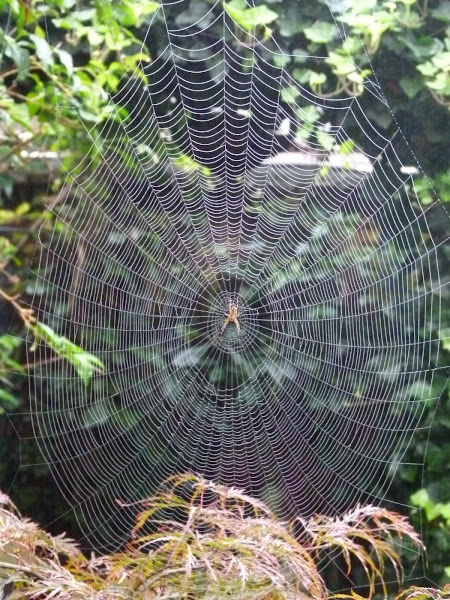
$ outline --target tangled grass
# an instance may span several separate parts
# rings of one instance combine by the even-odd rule
[[[22,518],[6,496],[0,496],[0,581],[10,594],[9,599],[106,600],[218,600],[223,598],[257,600],[324,600],[331,597],[317,566],[325,553],[333,552],[342,554],[349,576],[359,563],[366,575],[369,597],[374,596],[377,584],[386,592],[384,580],[386,564],[391,562],[400,584],[402,577],[402,566],[393,542],[406,535],[418,548],[422,548],[421,541],[405,518],[399,514],[371,506],[358,507],[339,518],[319,517],[287,523],[280,522],[265,504],[248,496],[240,490],[219,485],[191,475],[170,478],[156,496],[134,504],[137,514],[130,541],[126,547],[112,555],[87,559],[72,541],[63,536],[51,536],[29,521]],[[427,598],[413,589],[400,600]]]

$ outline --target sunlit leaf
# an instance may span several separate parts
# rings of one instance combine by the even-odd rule
[[[97,357],[78,346],[65,337],[57,334],[47,325],[38,322],[32,327],[37,339],[45,342],[54,352],[73,366],[80,377],[87,386],[95,373],[104,371],[105,367],[101,360]]]
[[[41,37],[34,34],[30,34],[30,39],[35,43],[36,53],[38,57],[45,69],[47,69],[54,64],[54,61],[52,51],[46,39]]]

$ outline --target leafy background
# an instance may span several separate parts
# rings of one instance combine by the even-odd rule
[[[2,49],[0,95],[0,285],[5,294],[0,300],[0,489],[12,489],[16,504],[36,520],[46,525],[68,509],[34,444],[28,410],[30,400],[27,373],[31,368],[22,342],[26,329],[49,346],[39,360],[47,361],[56,356],[73,356],[74,343],[23,319],[7,298],[20,293],[26,304],[39,292],[38,282],[30,280],[28,270],[34,255],[37,230],[43,235],[53,229],[53,216],[44,206],[56,203],[63,181],[59,161],[67,168],[74,168],[92,148],[76,113],[100,132],[101,124],[114,117],[109,104],[110,94],[120,92],[137,63],[160,55],[163,23],[155,20],[155,34],[142,45],[149,23],[159,5],[146,0],[103,1],[65,0],[34,1],[0,0],[0,32]],[[316,94],[331,97],[358,94],[367,115],[386,137],[391,137],[399,125],[427,176],[419,179],[416,187],[422,204],[427,207],[437,195],[444,203],[450,203],[449,141],[450,125],[450,2],[446,0],[340,0],[301,2],[297,0],[266,1],[253,9],[240,0],[225,2],[226,11],[249,33],[255,28],[262,38],[270,28],[285,54],[296,54],[285,67],[295,80]],[[433,423],[429,437],[426,427],[418,432],[405,457],[390,490],[391,501],[412,506],[410,516],[423,533],[428,552],[427,576],[439,585],[450,579],[450,402],[448,385],[443,395],[426,406],[425,424]],[[442,323],[428,324],[435,338],[442,338],[437,366],[443,367],[450,363],[450,305],[448,289],[450,246],[441,248]],[[173,26],[183,27],[206,13],[214,2],[194,0],[166,8],[166,17]],[[362,83],[376,75],[393,113],[380,112]],[[80,350],[72,367],[88,385],[93,372],[103,366]],[[68,514],[55,523],[55,531],[64,529],[78,536],[77,522]],[[443,368],[434,381],[438,390],[446,383],[447,373]],[[327,150],[331,142],[324,128],[317,140]],[[281,99],[289,107],[298,93],[294,88]],[[310,106],[310,121],[333,119],[332,115],[319,116]],[[308,141],[311,131],[307,124],[295,134]],[[86,415],[86,426],[95,428],[99,415]],[[351,133],[355,142],[364,147],[356,123]],[[324,63],[307,57],[325,53],[329,56]],[[415,465],[425,460],[425,471]],[[411,160],[407,150],[403,160]]]

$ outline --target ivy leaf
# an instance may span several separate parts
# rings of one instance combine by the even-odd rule
[[[416,67],[425,77],[431,77],[435,75],[438,71],[438,67],[437,67],[430,61],[429,60],[428,62],[421,64]]]
[[[410,498],[412,504],[424,510],[427,521],[431,521],[439,517],[443,517],[446,521],[450,521],[450,503],[435,502],[431,499],[427,490],[423,488],[413,494]]]
[[[318,88],[325,83],[327,78],[326,74],[313,71],[311,71],[310,74],[309,80],[309,84],[312,89],[316,89]]]
[[[294,69],[293,74],[294,79],[300,83],[300,84],[304,84],[308,83],[309,79],[310,79],[311,71],[308,69]]]
[[[278,18],[278,14],[267,7],[267,5],[262,5],[251,8],[246,8],[247,4],[239,0],[233,0],[228,3],[224,2],[224,7],[226,11],[235,22],[247,31],[251,31],[254,27],[262,25],[267,25]]]
[[[325,131],[320,129],[317,132],[317,139],[319,144],[326,150],[331,150],[331,149],[334,145],[334,137]]]
[[[437,76],[432,80],[427,82],[426,85],[430,88],[434,90],[439,93],[447,95],[450,94],[450,77],[446,72],[442,72],[437,74]]]
[[[104,36],[98,33],[98,32],[91,28],[87,29],[87,34],[88,40],[91,46],[96,47],[103,43],[104,39]]]
[[[278,14],[270,9],[265,5],[261,5],[247,10],[247,17],[251,26],[266,25],[272,22],[278,18]]]
[[[278,22],[279,30],[280,34],[285,37],[291,37],[300,32],[303,31],[305,24],[308,24],[302,18],[301,12],[296,6],[291,4],[286,9],[280,17]]]
[[[337,35],[336,27],[332,24],[324,21],[316,21],[313,25],[304,29],[303,31],[306,37],[311,41],[315,43],[324,44],[328,43],[335,39]]]
[[[450,52],[442,52],[433,57],[432,61],[434,65],[443,70],[450,70]]]
[[[420,79],[407,77],[404,77],[399,80],[399,84],[402,89],[408,98],[412,98],[422,89],[423,85]]]
[[[335,74],[340,75],[347,75],[352,72],[356,71],[356,66],[354,62],[348,57],[342,55],[335,52],[329,52],[329,56],[325,61],[332,66]]]

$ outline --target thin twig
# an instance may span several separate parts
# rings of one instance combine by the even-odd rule
[[[40,361],[32,363],[27,363],[23,365],[21,365],[21,368],[25,370],[32,370],[38,368],[47,364],[49,364],[57,362],[63,359],[63,357],[59,356],[53,356],[53,357]]]
[[[22,307],[17,301],[19,295],[12,296],[8,295],[5,291],[0,288],[0,296],[1,296],[14,307],[26,326],[29,328],[32,324],[36,322],[36,318],[34,314],[34,309],[30,308]]]
[[[17,282],[18,284],[20,280],[17,275],[13,275],[6,270],[5,267],[7,263],[6,261],[2,263],[0,263],[0,271],[8,280],[11,285],[17,285]]]
[[[50,112],[57,112],[51,110],[51,105],[48,104],[42,101],[38,101],[32,98],[23,95],[8,88],[5,92],[10,96],[18,99],[32,104]],[[80,132],[83,128],[82,126],[78,121],[69,119],[58,114],[58,121],[62,124],[73,129],[80,130]]]
[[[9,159],[9,158],[15,154],[25,146],[29,145],[32,140],[34,140],[34,136],[33,136],[28,139],[24,140],[22,140],[14,145],[7,154],[2,156],[0,160],[0,163],[4,162]]]

